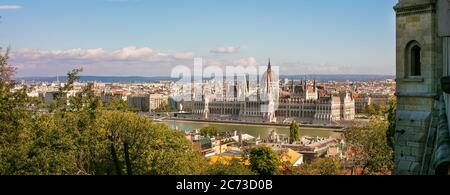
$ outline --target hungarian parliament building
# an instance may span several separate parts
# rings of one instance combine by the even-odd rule
[[[250,87],[248,75],[243,81],[235,79],[230,82],[223,82],[224,89],[220,97],[216,94],[221,90],[214,90],[211,83],[203,80],[198,94],[192,93],[191,98],[186,98],[175,100],[179,109],[189,114],[192,119],[203,120],[230,120],[261,123],[278,123],[289,122],[294,120],[304,123],[326,123],[342,121],[353,120],[355,116],[355,101],[352,97],[350,92],[335,92],[331,94],[317,86],[315,80],[313,83],[305,81],[285,81],[281,83],[272,68],[269,59],[269,64],[267,69],[254,88]],[[231,97],[227,92],[232,93]]]

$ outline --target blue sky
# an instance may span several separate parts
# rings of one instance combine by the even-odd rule
[[[192,64],[192,57],[203,57],[208,65],[263,65],[270,56],[274,64],[279,65],[282,74],[349,74],[394,74],[395,66],[395,16],[392,8],[398,0],[225,0],[56,0],[0,0],[0,46],[12,46],[12,61],[19,69],[18,76],[49,76],[63,73],[72,68],[82,66],[85,70],[84,75],[145,76],[168,75],[172,67],[181,64]]]

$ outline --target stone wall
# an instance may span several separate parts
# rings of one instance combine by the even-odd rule
[[[402,175],[413,175],[424,174],[422,170],[426,170],[424,156],[428,155],[428,140],[432,135],[434,116],[436,112],[437,99],[439,91],[439,80],[442,73],[442,44],[437,32],[437,19],[434,1],[420,0],[401,0],[395,8],[397,15],[397,46],[396,50],[397,56],[397,94],[398,99],[395,156],[395,173]],[[411,43],[418,44],[421,49],[421,76],[410,76],[408,58],[408,47]]]

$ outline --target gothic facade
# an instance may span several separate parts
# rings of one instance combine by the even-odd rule
[[[442,92],[441,79],[448,74],[449,44],[448,38],[450,34],[449,21],[449,0],[401,0],[394,8],[396,12],[397,47],[396,51],[397,55],[396,67],[397,81],[397,110],[395,140],[395,173],[402,175],[448,174],[448,166],[450,162],[450,139],[448,126],[447,111],[448,94]]]
[[[355,115],[355,100],[351,97],[350,93],[344,93],[340,95],[331,95],[323,97],[319,97],[316,82],[311,86],[307,86],[306,81],[300,83],[292,81],[289,86],[281,86],[278,78],[272,70],[270,62],[260,81],[257,98],[249,98],[251,89],[246,89],[247,92],[239,93],[240,87],[235,87],[235,98],[220,99],[220,100],[204,96],[200,101],[187,101],[183,102],[183,106],[193,114],[193,118],[207,120],[234,120],[250,122],[258,122],[267,123],[284,122],[294,120],[304,122],[334,122],[344,120],[353,120]],[[240,94],[249,95],[242,99],[237,98]],[[287,97],[284,93],[290,94]]]

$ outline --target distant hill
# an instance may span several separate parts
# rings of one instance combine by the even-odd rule
[[[118,76],[80,76],[80,81],[85,82],[91,82],[95,81],[100,82],[120,82],[124,83],[133,82],[152,82],[164,80],[167,81],[175,81],[179,79],[173,79],[169,77],[149,77],[127,76],[122,76],[124,77]],[[58,77],[17,77],[19,78],[15,78],[15,80],[36,81],[44,81],[49,82],[56,81]],[[61,81],[66,81],[68,77],[64,76],[60,76],[59,79]]]
[[[395,79],[395,76],[391,75],[341,75],[339,74],[335,75],[329,74],[331,75],[300,75],[284,76],[280,76],[281,80],[286,78],[290,80],[300,80],[304,79],[311,80],[330,81],[381,81],[389,79]]]
[[[283,74],[279,79],[299,80],[308,79],[308,80],[331,81],[379,81],[389,79],[395,79],[395,76],[389,75],[292,75],[288,76]],[[90,82],[94,81],[101,82],[120,82],[124,83],[133,82],[152,82],[164,80],[165,81],[176,81],[179,79],[174,79],[170,77],[149,77],[127,76],[81,76],[79,81],[86,82]],[[44,81],[49,82],[56,81],[57,77],[19,77],[15,80],[36,81]],[[59,77],[59,81],[67,81],[67,76]]]

